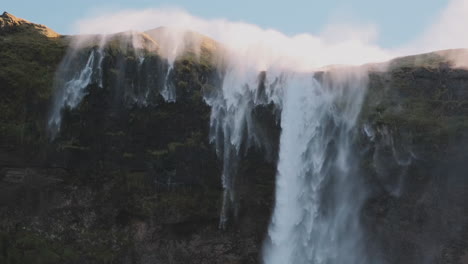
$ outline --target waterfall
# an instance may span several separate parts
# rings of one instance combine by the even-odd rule
[[[56,77],[57,89],[54,103],[48,124],[48,125],[53,137],[57,133],[61,125],[61,110],[65,107],[72,109],[78,106],[86,94],[86,89],[92,82],[97,82],[100,87],[102,87],[102,73],[103,75],[102,63],[104,56],[102,49],[92,49],[89,53],[87,60],[83,64],[78,66],[79,70],[70,74],[67,72],[68,76],[63,80],[63,75],[59,78]],[[66,55],[58,72],[57,75],[62,75],[71,68],[71,62],[78,59],[75,50]]]
[[[365,194],[359,179],[355,174],[356,170],[353,148],[356,121],[359,114],[366,87],[366,74],[344,69],[318,74],[314,77],[306,75],[296,75],[291,78],[285,90],[282,104],[280,150],[277,170],[276,197],[275,207],[263,253],[264,263],[271,264],[304,264],[308,263],[319,264],[343,264],[366,263],[359,220],[359,209]]]
[[[256,125],[256,121],[253,116],[253,111],[256,106],[270,103],[279,104],[279,97],[278,92],[281,91],[281,83],[276,77],[274,82],[270,83],[266,80],[259,78],[258,72],[238,67],[230,67],[224,77],[221,89],[213,94],[206,94],[204,100],[211,107],[210,126],[210,140],[216,147],[217,156],[223,160],[223,167],[221,176],[223,189],[223,202],[220,217],[219,228],[225,229],[230,213],[232,213],[236,216],[238,209],[236,189],[236,175],[238,171],[238,164],[242,156],[244,150],[254,146],[259,148],[263,148],[268,152],[269,145],[261,130],[257,129]],[[265,91],[260,92],[258,88],[266,82]]]
[[[175,102],[176,100],[176,93],[175,86],[170,82],[169,78],[170,74],[173,69],[173,63],[171,63],[165,76],[164,81],[164,86],[161,92],[162,97],[163,97],[166,102]]]
[[[223,66],[222,87],[204,93],[204,100],[211,107],[210,128],[210,141],[215,145],[217,153],[223,163],[221,181],[224,192],[219,225],[224,230],[231,214],[235,217],[238,211],[236,187],[236,176],[242,155],[251,147],[263,149],[266,154],[271,150],[271,144],[257,123],[253,113],[256,106],[272,104],[281,112],[281,132],[277,173],[275,206],[263,252],[264,262],[270,264],[305,263],[322,264],[342,264],[367,263],[363,236],[359,222],[359,213],[365,193],[357,171],[357,155],[353,154],[356,124],[367,85],[367,73],[356,68],[342,68],[316,73],[296,73],[279,68],[267,67],[267,71],[258,71],[258,65],[245,63],[239,57],[238,61]],[[60,127],[61,111],[64,107],[76,108],[87,93],[87,87],[92,84],[103,87],[103,65],[106,54],[105,43],[98,48],[93,48],[86,54],[87,60],[76,51],[72,51],[64,60],[61,79],[49,125],[58,131]],[[169,102],[175,101],[175,87],[168,81],[175,57],[165,61],[167,67],[145,68],[150,59],[136,51],[132,64],[138,80],[129,78],[125,84],[132,90],[133,102],[145,104],[153,89]],[[126,78],[125,71],[117,67],[121,75],[116,76],[119,84]],[[140,80],[153,75],[163,79]],[[105,84],[110,85],[107,78]]]
[[[134,104],[145,106],[151,103],[151,96],[159,93],[166,102],[175,102],[175,87],[169,80],[169,75],[173,67],[174,59],[157,61],[151,60],[151,56],[157,55],[156,44],[147,40],[145,35],[132,32],[125,32],[120,34],[77,37],[72,39],[70,46],[57,71],[54,82],[55,89],[54,100],[48,123],[49,131],[53,139],[60,129],[62,121],[62,112],[63,108],[76,109],[89,91],[89,86],[93,85],[111,90],[119,90],[124,101]],[[163,74],[163,85],[160,85],[159,80]],[[113,72],[114,75],[110,76],[109,72]],[[112,83],[114,87],[109,87]]]

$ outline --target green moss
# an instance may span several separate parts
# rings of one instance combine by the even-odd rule
[[[197,54],[194,52],[190,51],[186,52],[177,58],[176,63],[177,66],[182,70],[188,69],[190,71],[191,67],[198,66],[207,71],[212,70],[215,66],[213,62],[213,58],[214,54],[210,51],[205,50],[200,53],[201,54]]]
[[[400,68],[392,68],[388,75],[371,73],[370,86],[361,114],[360,121],[361,125],[370,124],[379,127],[386,127],[395,133],[401,133],[410,135],[412,145],[422,149],[429,154],[442,153],[444,148],[449,144],[465,136],[468,119],[468,103],[461,98],[453,101],[448,83],[454,80],[447,78],[446,71],[442,71],[438,68],[429,69],[424,67],[417,67],[413,65],[417,62],[432,60],[437,61],[437,56],[429,54],[421,57],[414,57],[406,58],[411,67],[403,68],[400,63]],[[424,73],[419,76],[420,71]],[[415,78],[415,74],[420,77]]]
[[[205,147],[204,138],[204,134],[203,136],[201,132],[193,132],[187,140],[186,139],[185,145],[189,146],[190,147],[200,147],[204,148]]]
[[[74,262],[78,260],[80,256],[78,252],[75,249],[69,248],[68,247],[63,249],[61,257],[61,260],[64,261]]]
[[[113,137],[118,137],[125,136],[125,132],[121,131],[118,131],[114,132],[106,132],[105,135]]]
[[[169,153],[168,150],[147,150],[147,153],[151,155],[153,157],[158,159],[163,157],[165,156]]]
[[[446,63],[447,59],[440,55],[436,53],[432,52],[432,53],[421,54],[417,55],[403,57],[395,59],[390,62],[389,68],[390,70],[395,69],[409,67],[420,67],[435,68],[439,67],[441,63]]]
[[[82,146],[77,138],[72,137],[72,138],[69,139],[65,141],[61,141],[57,143],[57,149],[60,151],[72,150],[77,151],[89,151],[90,149],[90,147],[86,146]]]
[[[72,250],[57,242],[49,240],[38,234],[26,231],[22,231],[17,233],[6,233],[4,232],[0,233],[0,247],[2,250],[0,259],[6,264],[23,263],[33,263],[44,264],[61,263],[65,260],[69,260],[63,253],[65,249]]]
[[[132,153],[125,152],[125,154],[124,152],[122,156],[125,158],[130,159],[131,159],[135,157],[135,155],[136,154]]]
[[[186,81],[180,81],[177,83],[177,87],[184,89],[187,89],[189,85]]]
[[[127,189],[133,192],[145,192],[150,190],[151,188],[151,183],[145,172],[132,172],[126,174],[126,181]]]
[[[460,105],[458,102],[444,102],[429,100],[406,100],[400,106],[393,108],[379,109],[380,113],[375,116],[374,121],[378,126],[386,126],[411,132],[416,143],[446,144],[448,139],[454,139],[462,135],[468,123],[468,118],[463,115],[457,115],[453,116],[447,115],[444,110],[448,104]]]
[[[99,263],[106,264],[111,264],[115,258],[116,256],[115,257],[116,252],[112,251],[110,248],[104,247],[102,248],[97,248],[93,249],[90,253],[90,256],[94,259]]]
[[[180,219],[187,218],[216,218],[219,212],[220,200],[222,193],[216,190],[212,191],[204,191],[197,189],[199,190],[190,190],[174,192],[164,192],[157,195],[146,197],[141,200],[141,211],[146,215],[160,215],[161,218],[166,217],[176,217]]]
[[[203,102],[203,96],[201,91],[194,91],[192,95],[192,98],[189,98],[193,101],[191,102]]]
[[[168,144],[168,150],[171,154],[172,153],[176,152],[177,149],[184,146],[184,143],[178,142],[172,142]]]

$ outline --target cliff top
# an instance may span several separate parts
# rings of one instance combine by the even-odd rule
[[[13,32],[24,31],[28,32],[33,31],[37,32],[47,37],[51,38],[55,38],[61,35],[44,25],[32,23],[24,19],[15,16],[5,11],[0,17],[0,33],[5,32]]]
[[[174,38],[178,34],[183,36],[184,41],[186,42],[185,45],[189,47],[195,45],[199,45],[201,49],[212,52],[220,48],[221,44],[211,38],[200,33],[184,29],[168,27],[160,27],[145,31],[144,33],[148,35],[152,38],[157,42],[160,43],[171,39],[172,34]]]
[[[164,54],[164,46],[169,46],[174,45],[174,41],[183,40],[185,48],[189,51],[200,52],[203,57],[210,61],[213,55],[222,53],[223,45],[209,37],[196,32],[185,29],[169,27],[160,27],[143,32],[131,31],[117,33],[106,36],[109,45],[119,48],[126,47],[130,43],[135,42],[140,44],[143,49]],[[415,67],[436,68],[443,64],[452,67],[457,67],[468,68],[468,49],[451,49],[407,56],[395,58],[389,61],[381,63],[371,63],[363,65],[371,70],[384,71],[398,68]],[[29,36],[33,33],[42,35],[51,38],[59,38],[61,35],[44,25],[33,23],[21,18],[19,18],[5,11],[0,17],[0,34],[21,32]],[[98,35],[79,35],[71,37],[80,37],[87,44],[84,46],[95,45],[99,45],[102,41]],[[339,65],[329,65],[322,68],[325,70],[341,66]],[[200,47],[199,51],[194,47]]]

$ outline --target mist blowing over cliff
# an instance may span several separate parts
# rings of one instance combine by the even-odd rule
[[[60,128],[63,109],[76,109],[89,93],[89,88],[115,90],[123,106],[138,107],[176,102],[181,99],[180,88],[190,88],[190,83],[174,79],[177,60],[186,56],[181,66],[199,63],[210,75],[196,77],[201,87],[199,96],[210,109],[209,138],[222,165],[221,180],[223,195],[219,224],[220,229],[226,229],[231,220],[237,218],[240,206],[237,189],[240,163],[250,148],[261,150],[266,158],[277,161],[275,204],[262,256],[266,263],[293,263],[362,264],[380,262],[379,249],[368,251],[371,246],[359,214],[370,194],[360,167],[359,140],[373,142],[379,137],[389,137],[391,151],[397,152],[390,129],[359,120],[369,84],[371,63],[385,62],[394,57],[443,49],[468,47],[468,37],[462,32],[468,25],[468,0],[453,0],[431,26],[409,43],[400,47],[386,48],[377,46],[378,31],[374,25],[354,26],[333,23],[316,35],[304,33],[292,36],[246,23],[220,19],[206,20],[177,9],[126,10],[81,20],[75,25],[80,35],[73,37],[71,46],[57,73],[55,100],[49,124],[56,134]],[[272,154],[272,145],[266,131],[259,126],[254,111],[260,107],[271,107],[279,113],[276,121],[281,127],[278,153]],[[467,65],[466,51],[444,51],[437,54],[450,60],[451,66],[462,67]],[[408,162],[397,162],[398,166],[409,166],[420,154],[411,152]],[[401,193],[388,191],[390,197],[398,197]],[[382,63],[378,71],[383,72],[388,64]],[[375,161],[371,166],[380,167]],[[362,127],[368,128],[363,134]],[[375,125],[375,131],[369,128]]]
[[[271,29],[263,29],[257,26],[240,22],[232,22],[220,19],[214,20],[207,20],[193,16],[183,11],[172,9],[151,9],[149,10],[122,11],[114,14],[110,14],[84,20],[77,23],[78,33],[113,33],[128,30],[145,30],[162,26],[166,26],[186,29],[201,33],[221,43],[231,54],[230,58],[244,65],[249,65],[258,70],[264,70],[271,66],[296,70],[304,71],[331,64],[358,64],[371,61],[382,61],[390,58],[388,52],[371,43],[375,33],[373,28],[357,29],[347,27],[335,27],[324,33],[324,36],[316,36],[308,34],[302,34],[290,37]]]
[[[78,21],[75,26],[77,33],[84,34],[96,34],[115,33],[130,30],[137,30],[142,31],[163,26],[174,28],[170,36],[172,46],[183,43],[183,34],[179,33],[184,30],[190,30],[201,33],[216,40],[226,47],[231,54],[232,59],[244,65],[250,65],[258,70],[264,70],[271,66],[298,71],[309,71],[323,66],[344,64],[351,65],[357,65],[373,62],[382,62],[393,57],[433,51],[442,49],[463,48],[468,46],[468,37],[462,32],[468,25],[468,0],[452,0],[430,26],[408,43],[399,47],[386,48],[380,47],[376,44],[379,32],[375,25],[353,25],[341,23],[331,24],[325,27],[320,34],[314,35],[306,33],[290,36],[273,29],[266,29],[249,23],[228,21],[224,19],[205,19],[194,16],[182,10],[171,8],[135,10],[124,10],[112,13],[106,13]]]

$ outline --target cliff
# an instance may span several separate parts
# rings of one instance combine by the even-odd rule
[[[361,117],[363,125],[362,141],[364,174],[368,179],[372,194],[365,207],[363,216],[373,238],[380,241],[388,263],[466,263],[467,205],[463,202],[468,190],[468,181],[466,177],[466,164],[468,101],[468,70],[460,68],[452,68],[453,64],[440,54],[459,52],[466,55],[466,50],[452,50],[397,59],[391,62],[388,70],[384,72],[371,72],[369,89]]]
[[[106,55],[103,61],[103,87],[91,82],[82,101],[75,109],[66,108],[61,110],[62,122],[59,134],[51,142],[48,125],[57,79],[69,77],[67,72],[56,74],[56,68],[62,68],[70,41],[69,37],[50,38],[44,35],[39,27],[30,24],[26,33],[15,27],[0,37],[0,104],[2,109],[0,117],[1,217],[1,263],[197,263],[256,262],[268,219],[274,172],[274,168],[254,153],[250,153],[251,159],[242,165],[248,193],[267,193],[256,198],[246,196],[243,203],[250,204],[241,214],[236,225],[225,231],[218,229],[219,213],[221,209],[222,189],[220,181],[220,163],[208,137],[210,110],[203,100],[201,92],[218,84],[220,78],[212,65],[208,65],[205,55],[201,62],[189,53],[177,59],[169,76],[170,82],[175,88],[178,100],[174,102],[166,102],[159,93],[149,93],[148,102],[143,104],[137,100],[150,87],[161,87],[166,76],[151,73],[164,72],[169,66],[167,61],[159,56],[142,53],[145,61],[141,66],[133,50],[126,47],[132,37],[125,33],[115,35],[105,48]],[[91,45],[81,50],[71,62],[76,67],[98,47]],[[202,52],[203,56],[213,47],[213,42],[209,42]],[[266,183],[259,178],[253,180],[256,174],[269,177]],[[152,40],[142,48],[158,47]]]
[[[204,94],[213,92],[222,82],[223,74],[212,61],[213,50],[219,48],[216,42],[196,35],[203,43],[200,57],[192,50],[175,59],[172,72],[167,70],[172,66],[160,49],[158,37],[166,28],[135,35],[144,39],[141,53],[128,48],[129,34],[117,34],[107,46],[101,47],[95,42],[73,54],[72,60],[67,60],[70,38],[59,35],[43,26],[35,25],[5,13],[0,20],[0,246],[0,263],[258,263],[273,204],[279,135],[278,110],[272,105],[259,105],[252,110],[257,124],[265,130],[272,153],[268,159],[264,149],[246,148],[238,166],[239,211],[224,231],[218,227],[223,195],[221,180],[222,164],[209,138],[210,108],[204,99]],[[377,67],[369,71],[369,87],[359,120],[359,150],[361,174],[371,194],[360,214],[365,225],[370,247],[388,263],[467,263],[468,212],[464,198],[468,193],[466,155],[468,124],[468,71],[455,67],[444,57],[434,53],[392,60],[386,68]],[[58,87],[73,78],[79,68],[88,63],[93,53],[102,58],[102,74],[90,78],[82,93],[82,100],[72,107],[69,103],[59,104],[60,128],[54,138],[50,138],[49,121]],[[165,86],[174,88],[177,101],[166,100],[160,92]],[[259,86],[265,85],[261,72]]]

